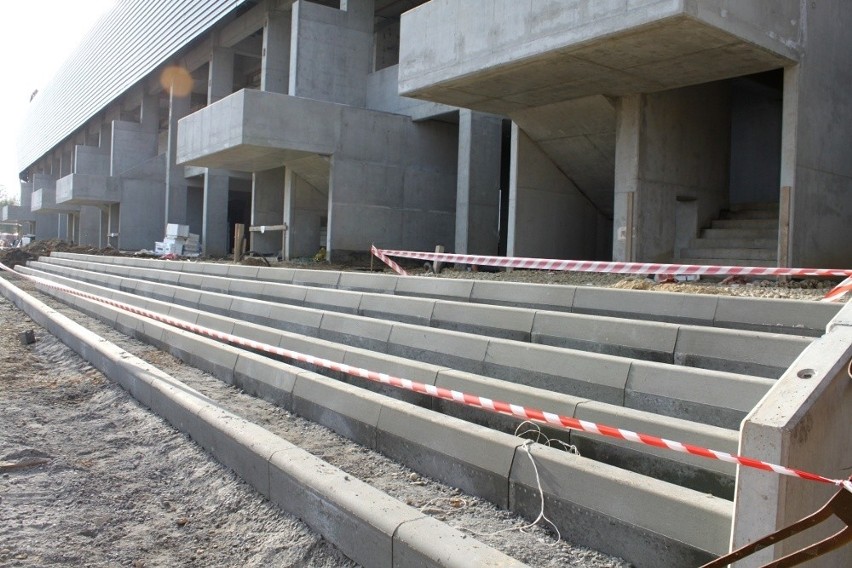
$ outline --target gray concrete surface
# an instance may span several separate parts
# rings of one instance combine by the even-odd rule
[[[356,562],[371,566],[394,566],[394,543],[398,529],[407,522],[425,518],[418,510],[403,504],[263,429],[223,410],[195,391],[175,386],[176,381],[144,362],[123,352],[9,284],[3,279],[0,285],[3,294],[39,323],[153,410],[158,411],[176,427],[191,435],[203,447],[284,510],[303,520]],[[456,555],[461,539],[475,541],[442,524],[432,539],[405,538],[403,548],[396,556],[407,553],[418,558],[427,566],[443,566],[440,558]],[[481,544],[475,544],[476,555],[489,565],[524,566],[504,555]],[[426,527],[435,527],[434,523],[426,523]]]

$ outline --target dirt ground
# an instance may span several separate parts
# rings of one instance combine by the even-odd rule
[[[7,301],[0,297],[3,361],[0,370],[0,523],[0,566],[275,566],[354,566],[332,546],[293,518],[281,512],[179,432],[137,404],[132,398],[53,337],[34,325]],[[628,566],[623,561],[556,539],[543,528],[498,532],[525,526],[525,521],[486,502],[419,475],[324,428],[240,392],[154,348],[131,339],[36,292],[41,300],[130,352],[154,364],[238,414],[253,421],[400,500],[423,511],[532,566],[604,568]],[[22,346],[18,334],[35,328],[36,343]]]

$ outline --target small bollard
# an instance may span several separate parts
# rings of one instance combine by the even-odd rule
[[[29,330],[19,333],[19,337],[21,344],[25,346],[34,343],[36,340],[35,335],[33,330]]]

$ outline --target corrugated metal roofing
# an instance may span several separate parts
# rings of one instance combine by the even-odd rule
[[[229,13],[248,0],[118,0],[116,6],[100,20],[47,86],[31,102],[22,128],[18,136],[18,170],[22,171],[83,125],[105,107]]]

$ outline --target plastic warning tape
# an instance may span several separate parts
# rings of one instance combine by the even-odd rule
[[[645,263],[600,261],[585,261],[473,255],[394,250],[375,249],[374,254],[392,257],[507,268],[531,269],[555,271],[567,271],[646,275],[653,274],[718,276],[737,275],[746,276],[847,277],[852,276],[852,270],[807,268],[715,266]]]
[[[404,276],[408,276],[408,273],[403,269],[395,262],[385,254],[379,248],[378,250],[373,244],[371,247],[371,253],[382,261],[398,274]]]
[[[234,345],[271,354],[386,385],[492,412],[571,430],[581,431],[649,446],[736,464],[747,467],[812,481],[830,484],[852,491],[852,481],[831,478],[751,458],[666,439],[651,435],[578,419],[523,406],[419,382],[344,364],[229,334],[120,302],[77,290],[42,278],[16,273],[41,285],[118,308],[178,328]],[[15,272],[1,264],[2,269]]]
[[[846,279],[833,289],[823,298],[819,301],[826,302],[836,302],[842,300],[852,289],[852,277]]]

